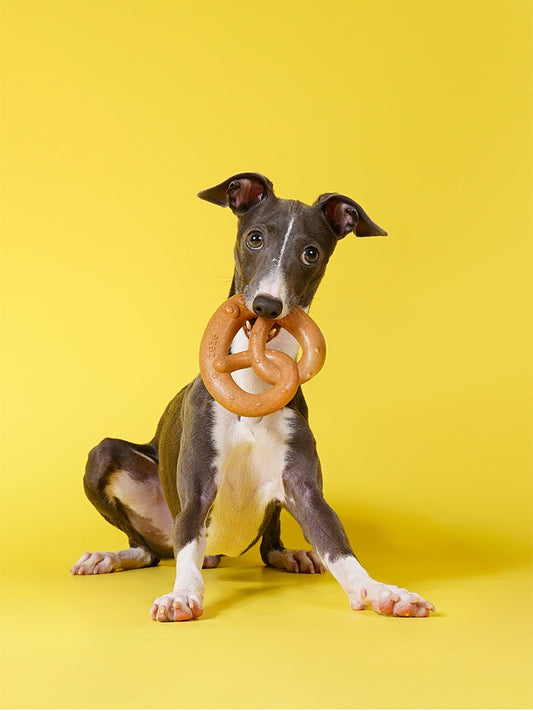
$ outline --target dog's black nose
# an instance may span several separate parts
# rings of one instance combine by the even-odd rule
[[[280,300],[267,295],[263,295],[259,294],[253,301],[253,309],[256,315],[262,317],[269,319],[274,319],[280,316],[284,307]]]

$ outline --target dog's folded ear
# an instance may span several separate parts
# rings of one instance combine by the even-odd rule
[[[257,173],[240,173],[229,178],[220,184],[202,191],[198,193],[198,197],[223,207],[229,206],[235,214],[239,216],[255,205],[273,195],[273,184],[268,178]]]
[[[337,193],[326,193],[319,196],[313,206],[321,210],[326,220],[339,239],[343,238],[350,232],[354,231],[357,237],[374,236],[386,236],[388,233],[372,221],[360,205],[348,197]]]

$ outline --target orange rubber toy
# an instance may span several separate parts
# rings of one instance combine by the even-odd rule
[[[247,417],[258,417],[270,414],[282,408],[293,398],[301,384],[311,379],[322,368],[326,353],[326,346],[322,333],[308,314],[299,307],[294,307],[287,316],[274,320],[258,317],[247,308],[242,294],[235,294],[223,303],[215,312],[208,323],[200,345],[200,372],[206,388],[215,400],[232,413]],[[272,328],[278,326],[287,330],[298,342],[302,351],[301,359],[296,363],[288,354],[267,347],[267,340]],[[257,375],[272,387],[259,394],[249,393],[240,388],[231,376],[231,372],[251,367]],[[249,337],[249,350],[233,354],[229,353],[230,346],[239,329],[244,327],[247,321],[253,322]]]

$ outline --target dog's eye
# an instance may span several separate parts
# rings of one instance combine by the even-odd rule
[[[312,246],[307,246],[304,250],[301,256],[301,259],[305,264],[310,265],[316,264],[318,262],[320,255],[318,249]]]
[[[260,250],[263,246],[263,235],[257,231],[253,231],[246,238],[245,242],[248,247],[253,250]]]

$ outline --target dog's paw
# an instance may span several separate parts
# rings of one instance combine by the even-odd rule
[[[161,622],[186,621],[198,618],[203,614],[202,599],[202,595],[194,591],[182,589],[176,592],[169,593],[156,599],[151,609],[150,613],[153,620]]]
[[[220,555],[211,555],[209,556],[205,556],[203,562],[203,569],[210,569],[218,567],[220,563],[222,556]]]
[[[111,573],[118,569],[121,566],[115,554],[110,552],[96,552],[90,553],[88,552],[83,554],[79,560],[71,567],[70,572],[74,575],[85,575]]]
[[[350,605],[353,610],[362,610],[370,607],[378,614],[403,617],[428,617],[430,613],[435,611],[435,607],[416,593],[412,593],[404,588],[371,581],[356,594],[350,594]]]
[[[286,549],[281,550],[273,550],[268,553],[268,563],[274,567],[294,573],[304,573],[308,574],[321,573],[325,573],[325,568],[316,552],[312,551]]]

